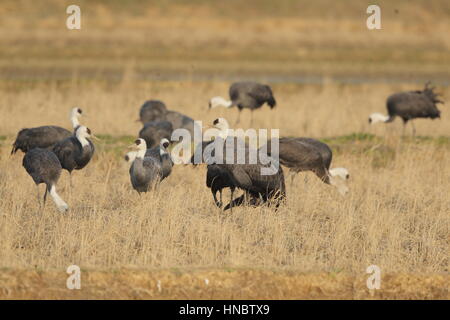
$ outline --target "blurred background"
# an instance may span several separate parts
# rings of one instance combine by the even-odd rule
[[[422,84],[426,80],[448,85],[450,66],[450,2],[445,0],[414,0],[376,1],[381,8],[382,30],[368,30],[366,26],[367,8],[373,2],[360,0],[340,1],[319,0],[313,1],[289,0],[272,1],[268,0],[224,1],[198,0],[187,1],[177,0],[120,0],[58,1],[2,0],[0,7],[0,67],[2,80],[10,79],[34,81],[42,79],[68,80],[75,72],[82,80],[97,77],[110,81],[121,79],[123,71],[132,64],[139,80],[198,80],[248,78],[272,82],[317,83],[329,78],[341,82],[380,81],[391,82],[408,81]],[[67,30],[66,25],[66,9],[71,3],[81,7],[81,30]]]
[[[169,108],[182,112],[195,119],[209,121],[220,115],[234,122],[237,110],[217,110],[206,114],[208,100],[213,96],[227,96],[229,84],[236,80],[253,80],[271,84],[280,107],[274,113],[264,108],[255,113],[257,127],[282,128],[281,135],[298,135],[320,137],[366,132],[384,134],[387,127],[401,130],[401,121],[389,126],[379,125],[372,128],[367,125],[367,116],[373,112],[385,112],[385,102],[388,95],[396,91],[421,89],[428,80],[447,98],[450,81],[450,2],[446,0],[414,0],[378,1],[381,11],[381,30],[368,30],[366,25],[368,1],[352,0],[348,1],[254,0],[240,1],[182,0],[130,1],[108,0],[55,1],[3,0],[0,6],[0,88],[3,93],[0,108],[7,121],[0,122],[0,135],[13,136],[21,127],[52,123],[63,125],[67,123],[67,112],[75,104],[92,113],[101,113],[112,118],[91,118],[89,124],[98,133],[117,135],[133,135],[140,128],[134,121],[139,107],[147,98],[164,100]],[[418,120],[418,135],[437,136],[448,135],[448,124],[443,110],[443,121]],[[76,3],[81,9],[81,30],[67,30],[66,25],[66,7]],[[249,124],[249,112],[243,112],[243,128]],[[37,121],[44,112],[47,117]]]

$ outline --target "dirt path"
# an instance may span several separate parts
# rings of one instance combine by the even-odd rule
[[[178,271],[148,271],[122,270],[113,272],[81,271],[81,290],[70,290],[65,287],[68,275],[63,272],[46,272],[2,270],[0,274],[0,299],[449,299],[450,275],[386,274],[382,275],[381,289],[371,293],[366,286],[367,275],[352,276],[343,274],[323,273],[308,274],[289,272],[276,272],[255,270],[209,271],[182,272]]]

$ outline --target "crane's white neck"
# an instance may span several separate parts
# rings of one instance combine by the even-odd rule
[[[59,211],[62,213],[66,212],[68,210],[68,206],[67,204],[57,193],[54,185],[52,185],[50,189],[50,195],[55,203]]]
[[[224,140],[228,137],[229,133],[229,129],[227,128],[223,129],[222,128],[219,132],[219,137],[223,139]]]
[[[369,122],[372,124],[380,122],[387,122],[389,120],[389,116],[381,114],[382,113],[372,113],[369,117]]]
[[[85,130],[77,130],[76,135],[77,139],[78,139],[82,146],[83,147],[84,147],[89,145],[89,141],[87,139],[87,134],[83,131]]]
[[[71,115],[70,119],[72,124],[72,126],[75,130],[80,124],[79,119],[80,115],[77,108],[73,109]]]
[[[219,130],[219,132],[218,136],[223,139],[225,139],[229,136],[230,132],[229,131],[229,127],[228,122],[224,119],[222,118],[215,126],[215,128]]]
[[[221,107],[230,108],[232,105],[232,101],[224,99],[223,97],[217,96],[218,97],[213,97],[210,102],[210,107],[212,108]]]
[[[146,146],[141,146],[140,144],[140,147],[137,152],[136,154],[136,158],[143,159],[145,156],[146,150]]]

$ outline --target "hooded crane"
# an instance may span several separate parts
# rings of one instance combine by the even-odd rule
[[[272,110],[276,105],[276,101],[271,90],[270,86],[254,82],[246,81],[243,82],[236,82],[231,85],[229,89],[229,94],[230,100],[227,100],[222,97],[218,96],[211,98],[209,105],[209,109],[221,106],[227,108],[234,106],[238,108],[239,112],[236,124],[240,122],[240,114],[243,108],[251,109],[251,126],[253,123],[253,110],[260,108],[266,102]]]
[[[330,148],[327,144],[311,138],[279,138],[279,157],[280,163],[290,169],[293,179],[296,173],[306,171],[311,171],[317,175],[322,182],[335,186],[342,195],[347,194],[348,188],[344,182],[349,179],[349,174],[347,169],[343,168],[338,168],[330,169],[332,158],[332,152]],[[267,148],[267,153],[273,156],[271,148],[272,142],[270,140],[267,145],[261,148]]]
[[[71,172],[74,170],[81,170],[88,164],[94,154],[95,148],[93,143],[87,138],[97,138],[92,134],[90,129],[84,126],[79,126],[76,130],[74,135],[59,142],[54,146],[53,151],[60,161],[62,168],[68,171],[71,178]]]
[[[146,192],[155,187],[163,178],[163,170],[161,162],[158,158],[150,155],[146,157],[147,149],[145,140],[139,137],[132,146],[137,149],[135,156],[135,158],[132,163],[129,170],[131,183],[133,187],[139,194],[142,192]]]
[[[144,157],[152,157],[157,159],[160,161],[162,169],[162,179],[164,179],[170,175],[173,166],[173,162],[171,157],[167,149],[170,144],[169,140],[162,138],[159,146],[146,150]],[[136,158],[138,151],[130,151],[125,155],[125,159],[128,163],[132,164],[132,163]]]
[[[260,153],[256,163],[250,163],[250,152],[258,152],[254,149],[251,149],[243,143],[236,143],[238,138],[228,135],[228,124],[225,119],[220,118],[213,121],[214,127],[220,131],[220,135],[214,141],[214,151],[220,151],[216,148],[223,148],[222,158],[216,154],[212,157],[206,157],[207,169],[207,186],[211,189],[216,205],[221,206],[223,201],[217,202],[216,193],[226,187],[229,187],[231,191],[231,199],[229,204],[225,206],[224,210],[243,204],[246,196],[251,195],[250,203],[256,205],[258,199],[260,204],[270,201],[274,201],[277,208],[285,197],[285,187],[283,171],[277,162],[277,171],[270,175],[262,173],[262,168],[268,168],[266,164],[274,164],[275,160],[268,157],[264,160]],[[241,152],[244,155],[245,163],[241,164],[235,162],[229,164],[228,158],[231,152],[236,160]],[[234,192],[236,188],[244,190],[244,195],[237,199],[233,199]],[[233,144],[228,143],[232,139],[234,140]]]
[[[29,128],[25,128],[20,130],[14,143],[12,149],[11,154],[17,153],[17,150],[21,150],[26,153],[29,150],[36,148],[52,149],[54,145],[58,142],[71,136],[72,136],[73,132],[58,126],[39,126],[41,127]],[[72,108],[70,117],[74,131],[79,125],[79,118],[82,114],[82,110],[79,108]]]
[[[171,122],[167,121],[160,121],[156,120],[158,121],[153,121],[145,123],[144,127],[139,131],[139,137],[145,140],[148,148],[152,148],[158,145],[163,138],[170,140],[173,129]]]
[[[62,168],[58,159],[54,153],[46,149],[34,148],[26,153],[23,159],[23,166],[34,181],[37,187],[38,200],[40,204],[40,198],[38,185],[42,183],[46,184],[46,190],[44,196],[43,203],[45,206],[46,197],[48,192],[55,203],[59,211],[63,213],[68,210],[68,206],[56,192],[56,185],[60,176]]]
[[[388,115],[384,115],[380,113],[374,113],[369,116],[369,123],[372,124],[379,122],[383,122],[388,123],[393,121],[397,115],[402,118],[404,126],[403,128],[403,132],[408,121],[417,118],[432,118],[430,119],[440,118],[440,111],[438,110],[436,104],[444,102],[438,99],[439,94],[434,92],[435,87],[429,87],[429,83],[427,83],[423,90],[419,90],[396,93],[389,96],[386,103]],[[413,136],[415,136],[416,130],[412,120],[411,123],[413,130]]]
[[[172,130],[182,128],[187,129],[190,133],[192,137],[194,134],[194,129],[195,123],[193,119],[187,116],[176,111],[168,110],[163,102],[156,100],[150,100],[145,102],[142,106],[140,110],[140,120],[144,125],[149,122],[156,121],[169,121],[172,125]]]

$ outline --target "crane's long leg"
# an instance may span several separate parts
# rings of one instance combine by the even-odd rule
[[[45,207],[47,194],[48,192],[48,188],[46,185],[46,189],[44,194],[43,203],[43,207]]]
[[[216,192],[212,191],[214,201],[217,207],[221,208],[222,206],[222,192],[220,189],[219,193],[220,191],[220,203],[217,199],[217,190]]]
[[[229,203],[231,214],[232,212],[233,204],[233,200],[234,190],[232,187],[231,192],[231,196],[230,205]]]
[[[403,123],[402,136],[403,138],[405,135],[405,130],[407,122],[404,121]]]
[[[225,211],[232,208],[233,207],[243,205],[246,201],[245,196],[245,192],[244,194],[237,198],[229,202],[231,203],[227,204],[223,210],[224,211]]]
[[[289,170],[290,179],[291,181],[290,180],[291,187],[294,183],[295,177],[296,176],[296,172],[295,172],[291,170]]]
[[[237,119],[235,123],[235,125],[239,123],[240,123],[240,119],[241,111],[242,110],[238,109],[238,115]]]
[[[40,209],[41,207],[41,201],[39,189],[39,185],[37,183],[36,188],[37,194],[37,198],[39,206]]]
[[[410,121],[412,126],[413,137],[415,137],[416,133],[416,129],[413,121]]]
[[[253,109],[251,109],[251,116],[250,123],[250,127],[253,127]]]

